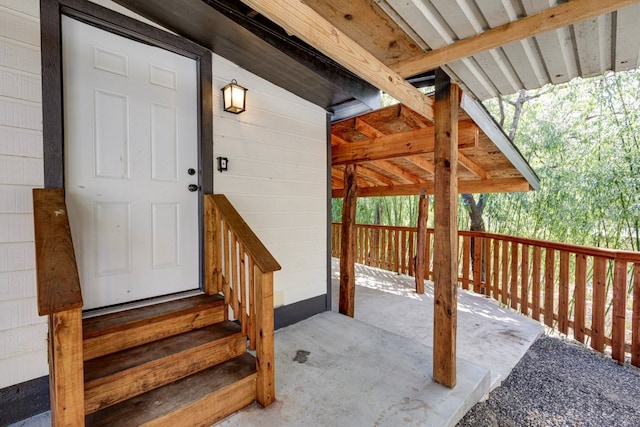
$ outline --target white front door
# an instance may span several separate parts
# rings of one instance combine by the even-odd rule
[[[63,16],[62,31],[65,152],[64,157],[66,198],[82,288],[85,309],[109,306],[199,288],[199,228],[198,207],[199,191],[190,191],[189,185],[198,185],[198,86],[196,61],[173,53],[116,35]]]

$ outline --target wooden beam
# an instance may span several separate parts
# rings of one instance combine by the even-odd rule
[[[432,100],[403,79],[369,52],[300,0],[241,0],[247,5],[256,10],[264,16],[342,65],[349,70],[371,84],[387,93],[400,102],[408,106],[432,122],[433,116]]]
[[[387,172],[392,174],[404,181],[407,182],[416,184],[422,182],[421,178],[402,168],[386,160],[382,160],[375,163]]]
[[[477,177],[482,180],[486,180],[490,178],[489,174],[481,167],[476,163],[463,154],[458,151],[458,162]]]
[[[386,176],[368,168],[364,165],[358,165],[358,174],[375,180],[381,185],[393,185],[393,180],[392,180]]]
[[[332,165],[334,166],[352,163],[358,163],[417,155],[434,152],[434,133],[433,128],[421,128],[414,130],[377,137],[362,141],[349,142],[332,147]],[[460,122],[459,129],[459,148],[471,148],[478,146],[478,128],[471,120]]]
[[[65,311],[57,312],[49,314],[49,356],[51,421],[53,426],[84,426],[84,386],[82,320],[82,308],[73,308]]]
[[[355,276],[356,212],[357,196],[356,169],[356,165],[346,165],[344,174],[345,192],[343,205],[341,247],[340,266],[340,283],[339,306],[339,312],[350,317],[354,317],[355,297]]]
[[[530,191],[531,188],[527,180],[523,178],[502,178],[498,179],[490,179],[485,181],[477,180],[458,180],[458,194],[471,193],[490,193],[521,192]],[[434,182],[424,182],[417,184],[397,185],[362,188],[358,190],[358,197],[388,196],[405,195],[419,195],[422,189],[428,194],[434,194]],[[332,198],[340,198],[344,196],[344,189],[337,188],[332,191]]]
[[[438,68],[446,64],[515,42],[615,11],[639,2],[640,0],[573,0],[534,14],[461,40],[410,59],[399,62],[391,65],[391,69],[403,77],[408,77]]]
[[[456,344],[457,322],[457,283],[458,279],[457,256],[458,239],[457,226],[457,204],[458,196],[457,179],[457,145],[458,87],[451,84],[448,76],[440,69],[436,71],[435,118],[435,163],[436,169],[434,206],[435,210],[434,225],[434,324],[433,369],[434,381],[450,388],[456,386]]]
[[[417,243],[415,263],[415,273],[416,293],[420,294],[424,294],[425,290],[424,291],[425,268],[428,264],[428,260],[425,259],[426,248],[427,230],[428,211],[429,199],[425,191],[421,191],[418,208],[417,231]]]
[[[356,130],[370,138],[381,137],[385,135],[385,134],[374,127],[360,118],[355,118],[355,126]]]
[[[435,174],[435,167],[434,163],[420,156],[409,156],[404,159],[408,161],[426,171],[431,174]]]

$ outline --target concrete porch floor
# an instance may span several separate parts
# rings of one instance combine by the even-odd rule
[[[544,329],[539,323],[513,312],[500,308],[495,301],[460,290],[458,298],[457,385],[452,391],[432,381],[433,285],[427,281],[425,295],[415,295],[413,278],[363,266],[356,265],[357,278],[355,320],[338,314],[338,260],[332,260],[333,311],[323,313],[275,332],[276,362],[276,402],[266,409],[254,404],[216,424],[223,427],[266,426],[444,426],[453,425],[478,401],[505,378]],[[48,426],[48,416],[44,415],[15,425],[24,426]]]

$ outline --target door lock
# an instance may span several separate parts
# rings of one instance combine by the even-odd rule
[[[195,169],[191,168],[189,168],[187,172],[188,174],[192,176],[195,175],[196,172]]]
[[[191,192],[195,192],[198,191],[199,187],[199,186],[195,184],[191,184],[188,186],[188,190]]]

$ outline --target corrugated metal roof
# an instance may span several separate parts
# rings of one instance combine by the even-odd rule
[[[514,93],[521,89],[535,89],[550,83],[556,84],[566,82],[578,76],[585,77],[597,75],[609,70],[621,71],[639,67],[640,37],[640,3],[614,12],[513,43],[463,59],[451,63],[444,67],[448,74],[469,92],[481,100]],[[433,50],[533,14],[557,5],[562,2],[542,0],[377,0],[377,4],[424,50]]]

